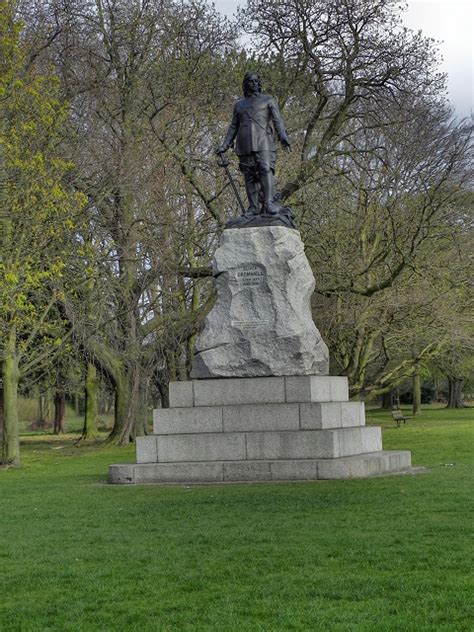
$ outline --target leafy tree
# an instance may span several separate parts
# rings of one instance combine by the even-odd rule
[[[414,105],[419,102],[439,103],[444,86],[444,77],[436,72],[437,52],[432,41],[401,26],[400,5],[396,0],[290,0],[274,3],[269,0],[250,0],[241,14],[247,32],[252,34],[256,54],[267,70],[272,68],[273,87],[283,107],[292,112],[290,127],[298,159],[288,172],[283,188],[283,199],[287,198],[320,176],[320,169],[325,165],[335,168],[340,158],[355,153],[361,155],[378,152],[376,143],[362,147],[357,137],[365,130],[388,129],[391,124],[413,119]]]
[[[330,346],[334,372],[349,374],[353,393],[379,395],[423,367],[447,345],[457,289],[453,279],[435,274],[440,255],[449,269],[447,241],[459,244],[457,203],[466,185],[470,128],[453,122],[443,97],[444,77],[437,72],[437,52],[432,42],[401,27],[398,4],[391,0],[317,0],[312,2],[251,0],[242,14],[247,31],[252,34],[253,52],[239,50],[235,42],[236,28],[219,19],[206,2],[130,2],[22,1],[20,5],[29,22],[26,34],[36,66],[45,68],[53,62],[61,78],[61,90],[72,102],[66,146],[78,165],[69,178],[87,197],[88,225],[80,230],[80,258],[71,262],[63,282],[62,317],[69,322],[78,351],[114,386],[116,405],[112,440],[123,443],[146,431],[141,410],[145,385],[155,378],[165,405],[167,379],[185,379],[189,373],[193,337],[213,296],[208,284],[209,262],[227,214],[235,214],[235,202],[211,152],[225,131],[245,68],[261,69],[267,89],[279,98],[293,143],[293,155],[278,164],[282,195],[295,209],[317,281],[318,293],[314,296],[315,319]]]
[[[435,363],[437,367],[448,380],[448,397],[447,408],[464,408],[463,393],[463,387],[470,381],[472,382],[474,372],[473,351],[472,343],[462,345],[460,344],[452,344],[445,349],[444,352],[437,357]]]
[[[77,163],[73,184],[87,195],[89,224],[81,237],[91,250],[87,262],[78,262],[74,274],[80,280],[93,270],[94,282],[82,284],[76,295],[67,289],[62,312],[73,325],[75,341],[84,357],[109,379],[115,391],[115,422],[110,439],[123,444],[146,430],[141,421],[142,391],[156,365],[166,368],[160,375],[184,377],[191,355],[190,343],[198,325],[197,316],[201,301],[199,268],[207,264],[215,240],[214,231],[222,219],[215,201],[218,192],[207,165],[195,152],[212,152],[210,123],[215,106],[215,90],[225,67],[224,56],[235,34],[206,3],[118,2],[70,3],[22,3],[35,14],[29,35],[40,50],[42,41],[49,42],[57,31],[58,35],[37,59],[54,62],[62,78],[62,88],[71,100],[69,151]]]
[[[413,373],[417,367],[440,351],[450,334],[449,319],[443,295],[446,290],[454,298],[454,289],[441,278],[435,292],[420,276],[427,275],[433,280],[447,236],[456,237],[453,213],[469,184],[471,124],[453,122],[444,94],[446,78],[437,71],[438,54],[433,41],[402,27],[399,3],[389,0],[366,1],[338,0],[303,2],[296,0],[274,3],[267,0],[250,0],[242,14],[247,32],[252,33],[257,63],[273,84],[270,90],[279,96],[294,145],[292,160],[285,160],[280,172],[282,195],[298,212],[300,226],[316,277],[315,318],[329,344],[335,372],[349,375],[353,393],[381,393]],[[443,304],[440,317],[435,310]]]
[[[14,19],[14,3],[2,1],[0,7],[0,210],[1,214],[0,307],[0,354],[4,395],[4,423],[2,461],[7,464],[20,463],[17,398],[19,380],[49,360],[60,347],[65,332],[63,323],[52,314],[58,298],[57,284],[64,274],[74,235],[75,221],[82,200],[81,196],[70,192],[61,182],[72,166],[59,157],[58,146],[68,109],[58,100],[59,81],[54,76],[37,73],[33,64],[27,63],[20,41],[21,25]]]

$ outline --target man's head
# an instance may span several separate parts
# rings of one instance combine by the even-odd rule
[[[242,85],[244,96],[247,97],[253,94],[257,94],[261,92],[261,79],[258,73],[251,71],[245,74]]]

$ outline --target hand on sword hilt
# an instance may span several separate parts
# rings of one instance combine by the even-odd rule
[[[224,154],[226,150],[221,147],[218,147],[215,151],[215,152],[219,159],[218,161],[218,165],[222,167],[227,167],[230,165],[230,161],[225,158]]]

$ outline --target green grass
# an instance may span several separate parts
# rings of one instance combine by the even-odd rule
[[[412,449],[414,464],[428,466],[428,473],[348,481],[324,481],[311,483],[216,486],[111,486],[104,484],[109,463],[134,461],[134,448],[74,447],[76,437],[27,436],[22,439],[23,468],[0,471],[0,630],[5,631],[102,631],[247,630],[428,631],[473,629],[472,524],[474,410],[425,410],[421,417],[396,430],[389,413],[370,410],[370,422],[383,425],[385,449]]]

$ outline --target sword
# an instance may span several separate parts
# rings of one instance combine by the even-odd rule
[[[230,162],[224,158],[224,152],[220,151],[216,151],[217,155],[219,156],[218,165],[224,168],[225,171],[239,205],[242,211],[242,214],[245,215],[246,214],[246,210],[243,203],[236,185],[233,179],[228,167]]]

